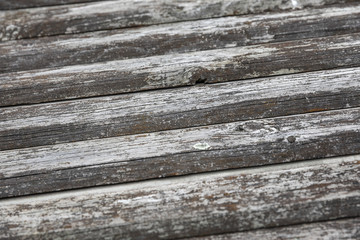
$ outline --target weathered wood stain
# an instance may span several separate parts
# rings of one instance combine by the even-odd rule
[[[0,1],[0,9],[14,9],[0,12],[0,239],[214,239],[259,239],[360,238],[360,33],[360,3],[355,0],[139,0],[38,0]]]

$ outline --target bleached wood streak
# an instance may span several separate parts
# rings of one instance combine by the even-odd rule
[[[4,151],[0,151],[0,174],[1,178],[0,197],[5,197],[100,185],[142,180],[146,179],[203,172],[253,166],[257,166],[277,163],[360,153],[360,108],[350,109],[284,117],[263,119],[184,129],[87,141],[49,146]]]
[[[39,7],[44,6],[60,5],[67,4],[80,3],[89,2],[102,1],[100,0],[1,0],[0,3],[0,10],[20,9],[21,8]]]
[[[241,239],[248,240],[254,240],[261,239],[265,240],[276,239],[360,239],[360,218],[352,218],[350,219],[338,220],[314,223],[297,225],[293,226],[272,228],[270,229],[258,230],[229,234],[219,235],[215,235],[203,237],[195,238],[191,238],[188,240],[237,240]]]
[[[155,55],[186,52],[233,47],[263,43],[285,41],[318,37],[357,32],[360,30],[360,5],[343,5],[336,7],[330,7],[319,9],[310,9],[280,13],[255,15],[250,15],[243,17],[229,17],[151,26],[147,27],[112,31],[96,32],[74,35],[69,35],[46,38],[32,39],[6,42],[0,43],[0,72],[11,72],[52,67],[100,62],[105,61],[144,57]]]
[[[0,201],[0,239],[5,237],[20,239],[38,238],[55,239],[91,239],[106,238],[129,239],[168,239],[234,232],[269,227],[274,227],[348,217],[360,217],[359,203],[360,199],[359,185],[360,156],[350,157],[313,161],[242,170],[237,170],[150,181],[50,194],[25,197]]]
[[[360,34],[345,35],[269,44],[203,51],[191,53],[173,54],[143,58],[113,61],[108,62],[20,72],[0,74],[0,106],[10,105],[41,102],[121,93],[178,86],[193,85],[199,82],[211,83],[275,75],[303,72],[341,67],[360,66]]]
[[[191,20],[255,13],[281,9],[286,10],[296,9],[311,6],[319,6],[337,3],[350,2],[354,0],[296,0],[295,2],[291,0],[274,0],[270,1],[264,0],[257,1],[249,0],[165,0],[161,1],[155,0],[142,0],[138,1],[128,0],[115,0],[111,1],[106,1],[69,5],[19,10],[7,11],[0,12],[0,41],[64,34],[69,34],[121,28]]]
[[[350,69],[333,70],[299,74],[219,84],[201,85],[194,87],[181,88],[122,95],[69,101],[50,104],[44,104],[29,106],[21,106],[2,109],[0,113],[0,150],[38,146],[59,143],[110,137],[199,126],[268,117],[272,117],[295,114],[353,107],[360,107],[360,68],[348,68]]]

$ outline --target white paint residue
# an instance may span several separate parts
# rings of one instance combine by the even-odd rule
[[[236,47],[237,45],[237,43],[235,42],[227,44],[226,43],[225,48],[227,48]]]
[[[114,203],[117,204],[115,203],[120,204],[131,204],[131,200],[127,199],[119,199],[121,200],[118,200]]]
[[[298,4],[297,0],[291,0],[291,2],[293,6],[293,8],[295,8],[299,5]]]
[[[206,150],[210,148],[210,145],[208,143],[204,142],[200,142],[198,143],[197,143],[192,147],[199,150]]]

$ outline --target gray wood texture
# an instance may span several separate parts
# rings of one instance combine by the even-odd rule
[[[301,115],[245,121],[152,133],[126,136],[87,141],[81,141],[72,143],[4,151],[0,151],[0,175],[1,179],[0,192],[0,198],[92,186],[125,182],[228,169],[263,165],[360,153],[360,107],[351,109],[330,111]]]
[[[1,106],[42,102],[121,93],[179,86],[192,85],[203,82],[207,83],[224,82],[234,80],[286,74],[344,67],[360,66],[360,34],[356,34],[335,36],[277,43],[272,43],[232,48],[201,51],[189,53],[173,54],[143,58],[121,60],[90,64],[2,74],[0,76],[0,102]]]
[[[115,0],[111,1],[106,1],[85,3],[74,5],[68,5],[7,11],[0,12],[0,41],[64,34],[69,34],[102,30],[149,25],[172,22],[228,16],[262,12],[281,9],[288,10],[310,6],[320,6],[330,4],[348,2],[353,2],[354,0],[276,0],[269,1],[265,0],[256,1],[250,0],[200,0],[196,1],[188,0],[144,0],[140,1],[124,0]]]
[[[360,2],[356,0],[42,0],[0,0],[0,239],[189,239],[193,240],[258,239],[360,239]]]
[[[360,68],[351,68],[347,69],[332,70],[289,75],[243,81],[237,81],[219,84],[208,84],[182,88],[143,92],[139,93],[77,100],[28,106],[16,106],[2,109],[0,113],[0,150],[29,147],[110,137],[200,126],[245,120],[279,116],[353,107],[360,107]]]
[[[360,239],[360,218],[352,218],[348,219],[328,221],[308,224],[294,225],[296,226],[281,227],[242,232],[230,234],[216,235],[194,238],[189,238],[189,240],[237,240],[241,239],[250,240],[256,240],[260,239],[264,240],[277,239],[311,239],[315,240],[332,239]]]
[[[277,42],[359,32],[360,28],[360,5],[341,5],[341,6],[302,10],[279,13],[220,18],[167,24],[138,28],[129,28],[121,30],[94,32],[81,34],[14,41],[0,43],[0,73],[72,65],[93,63],[97,62],[135,58],[166,54],[197,51],[249,45],[272,42]]]
[[[1,0],[0,3],[0,10],[7,10],[23,8],[40,7],[45,6],[60,5],[67,4],[80,3],[89,2],[102,1],[100,0]]]
[[[25,239],[92,239],[107,238],[130,239],[170,239],[193,236],[199,236],[272,227],[350,217],[359,217],[360,185],[359,177],[360,165],[359,155],[350,157],[320,160],[258,168],[205,174],[96,188],[4,200],[0,200],[0,238]]]

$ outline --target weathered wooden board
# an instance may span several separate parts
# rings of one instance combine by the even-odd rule
[[[251,15],[240,17],[229,17],[151,26],[140,28],[130,28],[122,30],[86,33],[87,34],[70,35],[5,42],[0,44],[0,72],[10,72],[52,67],[100,62],[105,61],[144,57],[155,55],[182,52],[187,52],[240,46],[270,42],[275,42],[319,37],[356,32],[360,31],[360,5],[342,5],[335,7],[329,7],[321,9],[310,9],[273,14]]]
[[[201,82],[209,83],[222,82],[233,80],[311,71],[341,67],[360,66],[360,34],[345,35],[286,42],[265,44],[232,48],[211,50],[189,53],[175,54],[123,60],[39,70],[35,70],[13,73],[0,74],[0,106],[59,100],[137,91],[178,86],[191,85]]]
[[[100,0],[1,0],[0,3],[0,10],[5,10],[14,9],[25,8],[36,7],[47,6],[58,5],[67,4],[80,3],[96,1],[102,1]]]
[[[280,227],[274,228],[249,231],[230,234],[216,235],[201,237],[191,238],[188,240],[237,240],[241,239],[252,240],[263,239],[261,240],[276,239],[344,239],[360,239],[360,218],[349,218],[351,219],[338,220],[314,223],[297,225],[285,227]]]
[[[31,239],[39,238],[83,239],[115,238],[120,239],[168,239],[226,233],[269,227],[281,226],[349,217],[360,217],[360,185],[359,173],[360,169],[360,156],[303,162],[294,164],[282,164],[274,166],[242,170],[237,170],[151,181],[66,192],[25,197],[0,201],[0,238]]]
[[[174,239],[183,238],[214,239],[324,238],[360,238],[360,154],[360,138],[360,2],[352,0],[196,0],[117,0],[93,2],[89,0],[42,0],[16,1],[0,0],[0,8],[18,8],[60,4],[67,5],[19,10],[0,11],[0,82],[0,239]],[[144,92],[139,91],[185,86],[196,86]],[[260,12],[262,15],[233,16]],[[313,160],[312,159],[335,157],[331,159]]]
[[[272,164],[277,163],[360,153],[360,107],[346,110],[331,111],[309,114],[231,123],[137,135],[78,142],[73,143],[4,151],[0,151],[0,197],[6,197],[108,184],[195,173],[227,169]]]
[[[308,6],[320,6],[330,4],[348,2],[353,2],[354,0],[276,0],[269,1],[265,0],[256,1],[250,0],[200,0],[196,1],[188,0],[143,0],[139,1],[125,0],[115,0],[90,3],[18,10],[0,12],[0,41],[34,37],[95,31],[156,24],[163,23],[237,15],[252,13],[260,13],[266,11],[282,9],[284,10],[300,8]]]
[[[20,106],[2,109],[0,113],[0,150],[29,147],[117,136],[184,128],[260,118],[354,107],[360,107],[360,68],[350,68],[348,69],[332,70],[291,75],[218,84],[209,84],[183,88],[171,89],[97,98],[93,98],[28,106]]]

